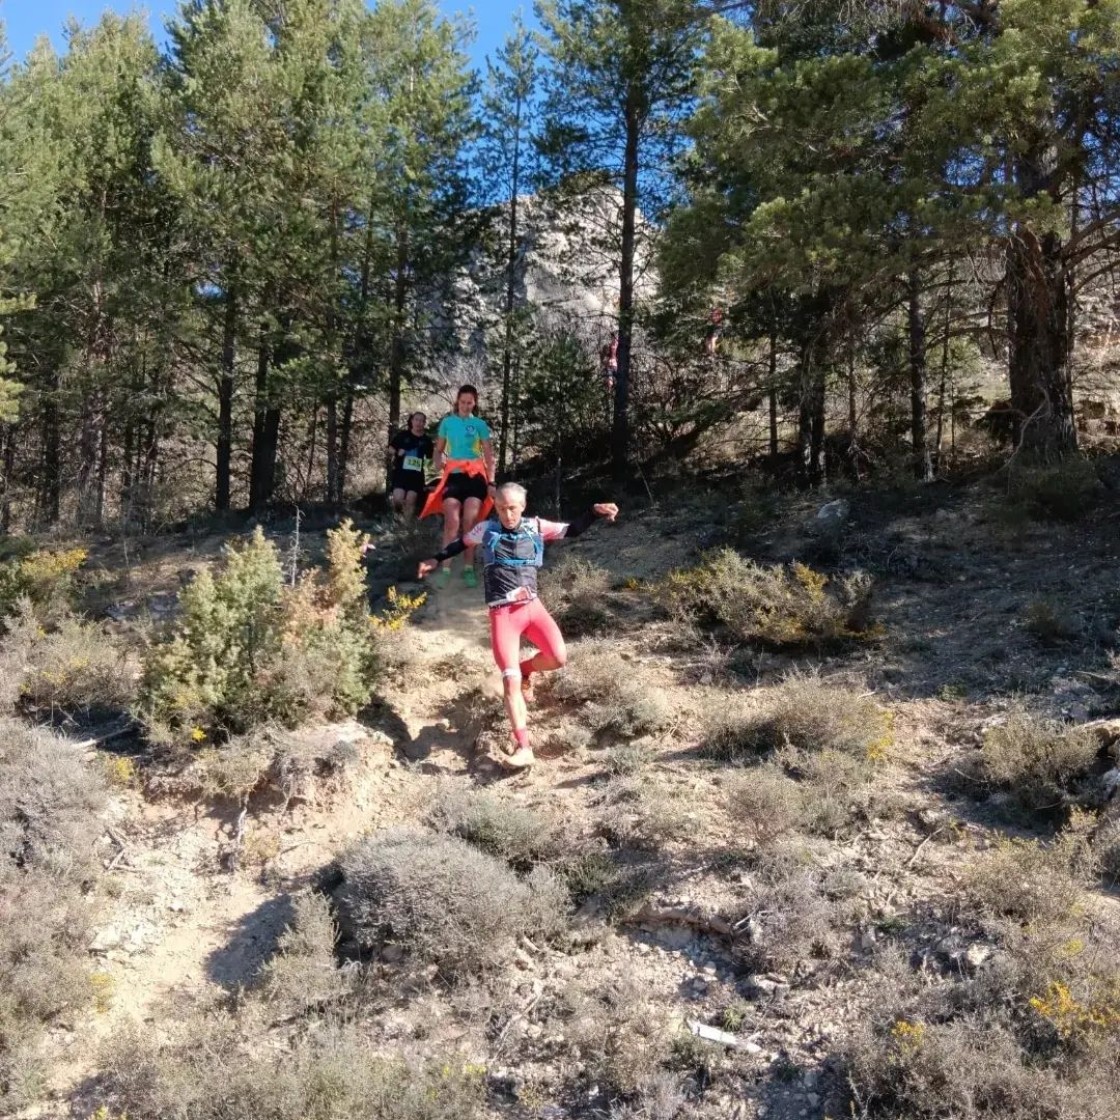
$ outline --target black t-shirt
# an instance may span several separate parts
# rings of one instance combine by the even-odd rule
[[[434,452],[434,446],[431,438],[426,435],[417,436],[406,430],[395,434],[389,442],[394,451],[393,468],[395,474],[404,474],[423,477],[423,461],[432,459]]]

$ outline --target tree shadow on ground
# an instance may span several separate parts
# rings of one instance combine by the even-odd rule
[[[291,893],[287,892],[269,899],[240,919],[228,934],[224,943],[207,956],[205,966],[208,977],[215,983],[228,990],[251,984],[259,975],[261,968],[275,952],[279,939],[292,920],[294,913]]]

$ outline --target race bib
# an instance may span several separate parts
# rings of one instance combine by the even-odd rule
[[[423,467],[423,460],[420,456],[412,455],[405,455],[402,466],[405,471],[422,471]]]

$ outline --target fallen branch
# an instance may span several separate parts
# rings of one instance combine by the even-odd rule
[[[106,826],[105,831],[108,836],[118,846],[118,851],[105,869],[110,872],[119,869],[136,870],[132,866],[128,846],[119,834],[110,826]],[[123,868],[119,866],[123,864]]]
[[[640,924],[658,925],[663,924],[681,924],[690,926],[704,932],[724,937],[735,937],[735,931],[731,924],[717,917],[697,915],[682,909],[655,910],[646,905],[632,916],[623,920],[623,924],[635,925]]]
[[[124,737],[135,731],[137,726],[133,721],[129,720],[122,726],[86,739],[73,741],[73,745],[76,749],[85,750],[96,748]]]

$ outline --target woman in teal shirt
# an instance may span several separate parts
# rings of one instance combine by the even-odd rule
[[[495,461],[491,432],[486,422],[473,414],[478,402],[478,390],[472,385],[463,385],[457,392],[455,411],[445,416],[438,427],[433,464],[441,472],[445,461],[478,464],[476,468],[455,468],[448,479],[443,494],[443,546],[469,533],[477,522],[480,509],[494,483]],[[465,550],[463,578],[467,586],[474,587],[477,583],[473,565],[474,547]],[[448,560],[436,578],[437,586],[446,586],[451,575]]]

